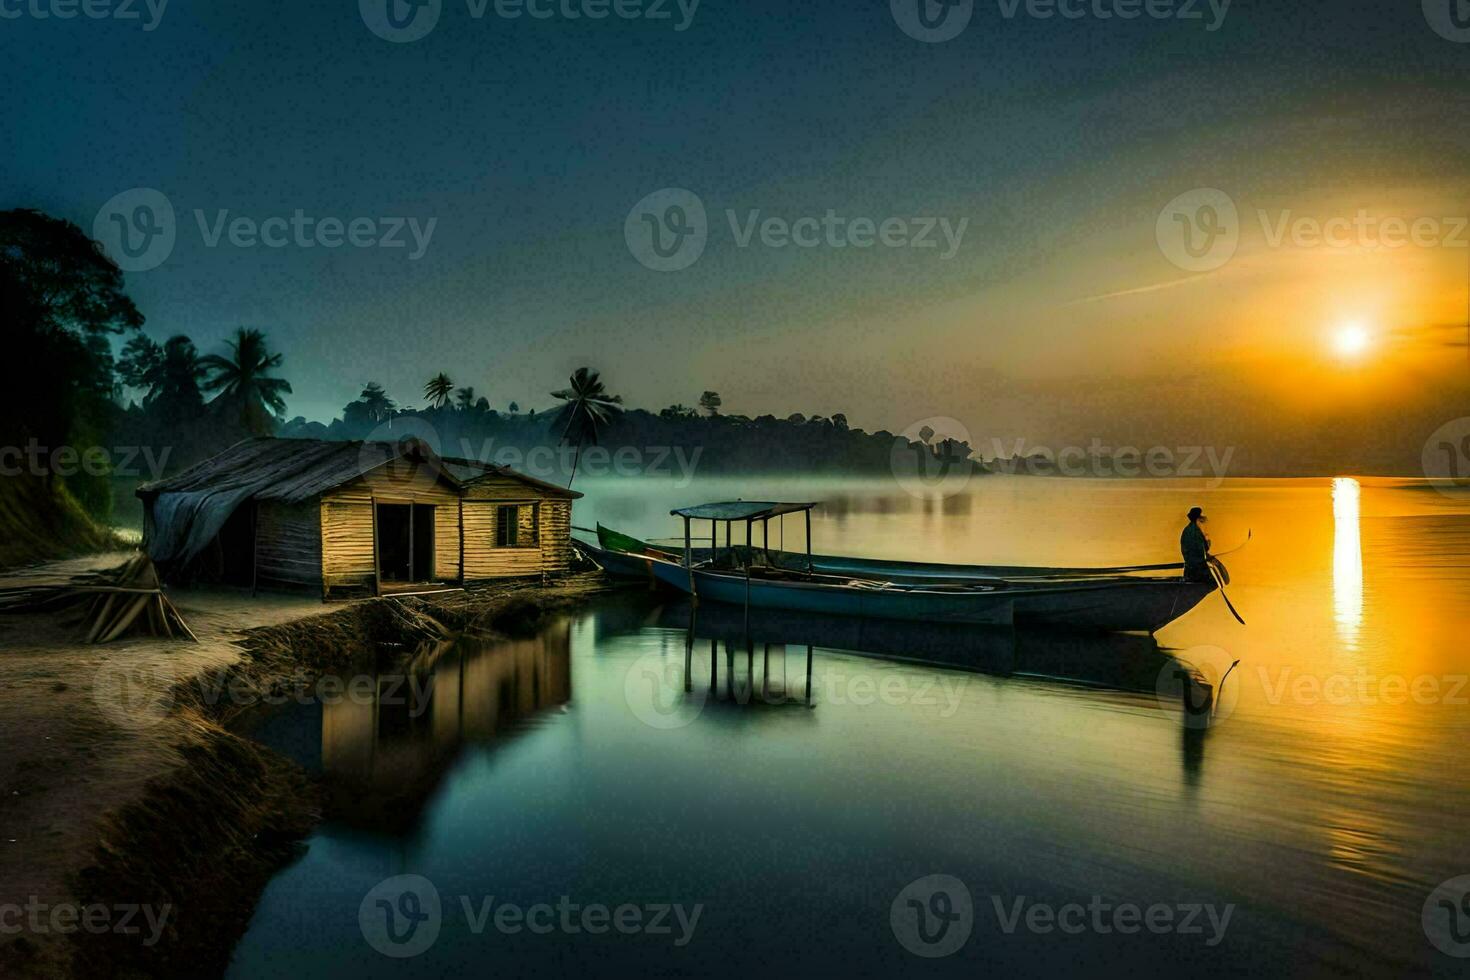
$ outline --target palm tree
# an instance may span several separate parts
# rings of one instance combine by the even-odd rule
[[[561,441],[576,447],[568,488],[574,479],[583,445],[597,443],[599,432],[612,418],[623,411],[621,396],[608,395],[598,373],[580,366],[570,378],[570,388],[552,392],[552,396],[565,402],[558,410],[553,423],[562,427]]]
[[[397,406],[394,400],[387,396],[382,386],[376,382],[368,382],[359,397],[361,402],[365,404],[364,413],[368,419],[375,423],[381,423],[389,419]]]
[[[448,401],[455,387],[453,382],[444,372],[440,372],[426,383],[424,389],[425,396],[434,408],[443,408]]]
[[[471,386],[466,386],[458,389],[456,393],[456,399],[457,407],[462,411],[468,411],[474,408],[476,401],[475,389]]]
[[[283,379],[272,377],[267,373],[281,367],[284,355],[270,352],[263,333],[257,329],[238,328],[233,339],[227,342],[230,352],[228,356],[210,355],[200,359],[199,363],[210,375],[203,385],[204,390],[220,393],[211,405],[223,404],[251,434],[266,435],[272,431],[276,417],[285,412],[284,394],[292,393],[292,386]]]

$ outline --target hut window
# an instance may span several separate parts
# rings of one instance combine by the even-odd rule
[[[497,520],[496,543],[498,547],[516,547],[518,534],[518,515],[519,507],[515,505],[497,507]]]

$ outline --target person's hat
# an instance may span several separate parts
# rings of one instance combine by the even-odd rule
[[[1203,512],[1201,508],[1197,506],[1190,508],[1188,514],[1188,518],[1192,521],[1199,519],[1203,516]]]

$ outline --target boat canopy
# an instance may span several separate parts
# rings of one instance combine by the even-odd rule
[[[710,503],[672,510],[670,514],[690,519],[725,521],[760,520],[790,513],[808,511],[817,506],[818,502],[735,501]]]

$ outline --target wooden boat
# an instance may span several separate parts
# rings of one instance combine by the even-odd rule
[[[812,572],[891,581],[954,582],[975,579],[1061,579],[1121,575],[1139,572],[1183,569],[1182,563],[1088,567],[991,565],[916,562],[819,554],[807,555],[740,544],[730,546],[729,551],[737,561],[771,565],[793,571],[806,571],[809,560]],[[603,565],[610,574],[646,577],[649,573],[644,557],[655,557],[682,563],[683,552],[667,546],[652,544],[599,524],[595,528],[600,549],[609,554],[610,567]],[[694,548],[696,564],[712,555],[711,548]],[[637,561],[619,561],[614,555],[634,556]]]
[[[1137,576],[1135,571],[1179,566],[1127,566],[1082,569],[895,562],[827,556],[820,564],[817,557],[731,545],[731,524],[746,521],[748,543],[755,523],[799,511],[806,517],[809,549],[811,504],[736,501],[676,509],[671,514],[684,518],[686,549],[683,555],[598,526],[599,541],[616,547],[598,549],[594,559],[617,574],[637,575],[697,598],[752,608],[910,621],[995,625],[1032,624],[1107,631],[1156,631],[1190,610],[1216,587],[1213,582],[1187,582],[1179,577]],[[694,549],[690,521],[707,518],[713,525],[709,549]],[[717,527],[726,522],[726,549],[719,549]]]
[[[1119,577],[1065,582],[896,583],[776,570],[721,570],[680,565],[663,559],[649,558],[650,569],[660,584],[699,599],[763,609],[924,622],[993,625],[1042,625],[1096,630],[1155,632],[1194,607],[1215,588],[1214,583],[1192,583],[1177,579]]]

